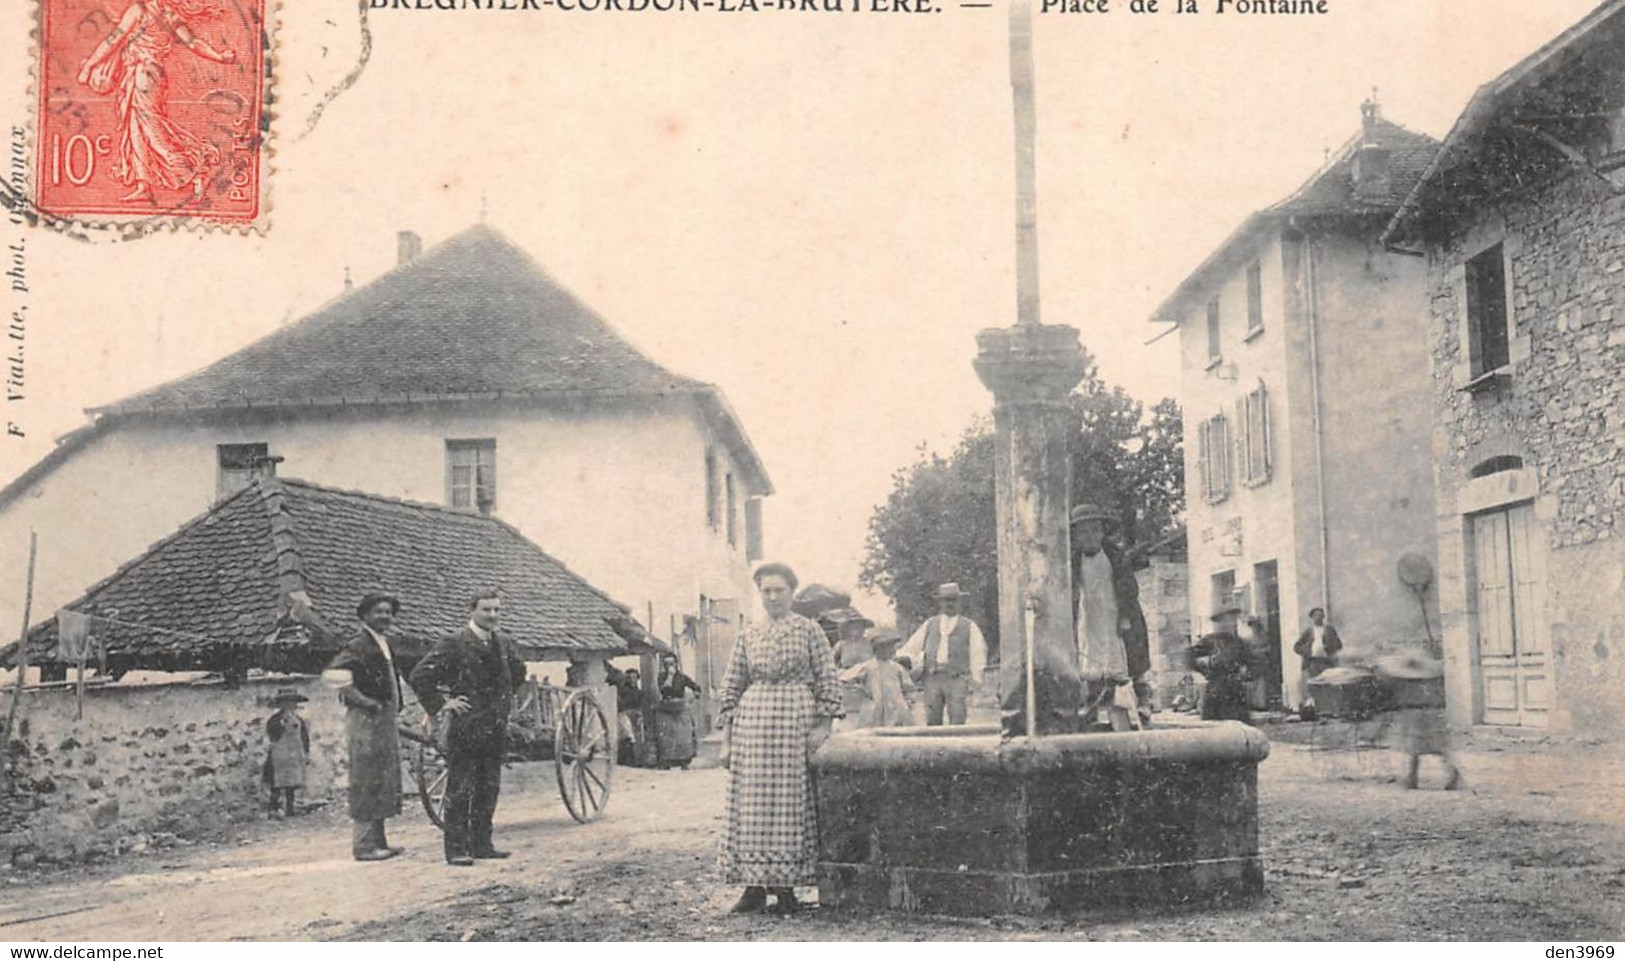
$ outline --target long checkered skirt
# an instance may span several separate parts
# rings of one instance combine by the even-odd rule
[[[719,851],[718,864],[724,883],[769,886],[814,885],[818,837],[814,796],[807,758],[806,735],[814,715],[814,701],[806,683],[754,683],[745,691],[734,714],[730,745],[730,781],[725,810],[726,824]]]

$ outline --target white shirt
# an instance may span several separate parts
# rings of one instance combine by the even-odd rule
[[[1093,555],[1081,555],[1078,572],[1080,584],[1076,631],[1080,667],[1087,673],[1112,674],[1127,674],[1126,650],[1118,629],[1119,618],[1111,565],[1104,551],[1098,551]]]
[[[491,632],[484,630],[471,620],[467,625],[469,630],[481,641],[489,643],[491,639]]]
[[[925,639],[932,620],[939,621],[939,643],[933,660],[940,665],[947,661],[947,637],[958,625],[959,615],[939,615],[923,622],[899,651],[899,655],[909,657],[916,671],[923,670],[924,662]],[[979,686],[982,682],[987,656],[985,638],[976,623],[968,619],[970,675],[973,683]]]
[[[1311,630],[1313,638],[1310,652],[1310,656],[1323,658],[1327,656],[1324,640],[1325,636],[1325,625],[1312,625]]]
[[[398,676],[396,672],[391,651],[384,637],[373,630],[370,626],[363,624],[363,628],[375,641],[386,661],[391,682],[395,697],[396,704],[400,704],[401,698]]]

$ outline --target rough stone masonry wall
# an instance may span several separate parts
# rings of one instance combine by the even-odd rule
[[[254,683],[230,691],[218,683],[111,686],[86,692],[83,720],[76,720],[73,691],[28,692],[21,712],[27,724],[5,755],[10,777],[0,781],[0,862],[20,865],[106,856],[159,839],[202,835],[234,822],[266,816],[267,796],[259,778],[268,747],[262,725],[275,709],[268,702],[279,687],[294,687],[311,699],[300,710],[310,726],[312,751],[303,800],[329,798],[342,793],[347,766],[344,718],[333,688],[315,678]]]
[[[1434,444],[1440,524],[1440,587],[1457,595],[1445,598],[1447,647],[1470,663],[1464,561],[1467,534],[1459,495],[1475,464],[1504,453],[1520,456],[1539,481],[1535,510],[1546,541],[1547,619],[1550,625],[1556,681],[1553,724],[1625,731],[1625,714],[1618,693],[1625,681],[1625,539],[1620,535],[1625,518],[1625,297],[1625,196],[1613,194],[1592,178],[1575,174],[1487,212],[1480,223],[1465,225],[1449,247],[1435,250],[1431,260],[1432,284],[1430,342],[1434,375]],[[1529,357],[1518,361],[1510,385],[1476,393],[1460,390],[1453,373],[1464,361],[1460,330],[1463,291],[1457,279],[1464,257],[1505,236],[1517,338],[1527,338]],[[1457,706],[1451,719],[1472,722]]]
[[[1154,558],[1149,566],[1137,572],[1140,601],[1146,619],[1150,642],[1152,686],[1158,708],[1170,706],[1181,689],[1191,687],[1190,674],[1184,652],[1190,643],[1191,635],[1187,564]]]

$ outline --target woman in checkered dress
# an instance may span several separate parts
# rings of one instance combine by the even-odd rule
[[[792,887],[815,885],[817,822],[808,758],[828,736],[841,704],[832,655],[823,631],[813,622],[789,610],[798,579],[786,564],[766,564],[753,575],[768,618],[750,626],[736,644],[723,683],[720,714],[728,730],[730,781],[726,804],[726,825],[719,852],[719,866],[725,883],[747,885],[734,912],[765,910],[768,891],[776,896],[776,910],[784,914],[798,908]]]

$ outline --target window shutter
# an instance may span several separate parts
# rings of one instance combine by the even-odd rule
[[[1267,478],[1272,475],[1273,467],[1272,444],[1272,435],[1267,387],[1261,383],[1258,389],[1258,402],[1260,411],[1262,454],[1262,468],[1263,476]]]
[[[1198,445],[1197,474],[1201,481],[1204,497],[1211,499],[1214,493],[1211,481],[1209,452],[1210,448],[1210,421],[1204,420],[1198,423]]]
[[[746,500],[745,505],[746,547],[747,561],[756,561],[764,556],[764,540],[762,522],[762,502],[760,497],[753,497]]]

